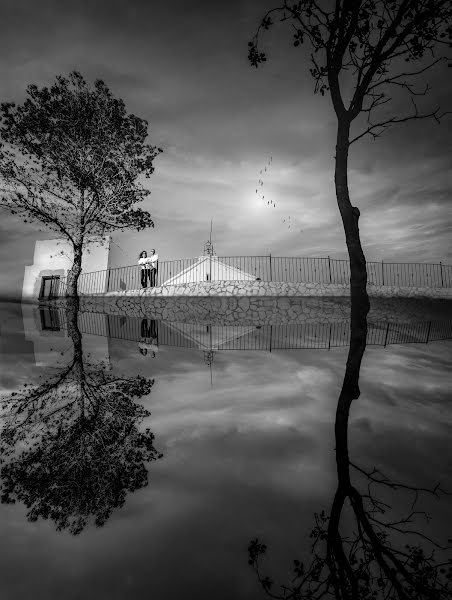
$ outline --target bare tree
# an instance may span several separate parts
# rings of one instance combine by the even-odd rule
[[[82,339],[77,322],[77,311],[69,302],[66,309],[67,326],[73,345],[73,355],[67,365],[55,376],[36,387],[30,386],[4,399],[1,404],[7,421],[0,435],[1,467],[1,501],[5,503],[20,501],[26,505],[28,519],[35,522],[38,518],[53,519],[58,530],[67,529],[74,535],[80,533],[91,519],[98,526],[102,526],[114,510],[124,504],[127,494],[148,485],[148,473],[146,464],[163,456],[154,448],[154,434],[148,429],[139,428],[142,421],[150,415],[149,411],[134,400],[150,393],[154,381],[140,376],[133,378],[114,377],[107,365],[90,362],[90,358],[83,355]]]
[[[348,159],[350,145],[366,136],[377,137],[390,126],[412,120],[430,118],[438,121],[442,115],[438,107],[424,111],[419,109],[416,101],[419,95],[425,95],[430,88],[416,85],[417,78],[445,60],[441,53],[451,47],[452,21],[452,6],[449,0],[303,0],[292,2],[285,0],[280,5],[267,11],[249,45],[249,61],[256,67],[266,60],[266,54],[260,50],[261,33],[273,25],[275,19],[290,22],[293,29],[293,44],[298,47],[305,43],[310,45],[310,72],[314,80],[314,91],[323,95],[329,93],[337,120],[335,167],[334,177],[337,201],[343,224],[351,267],[351,295],[366,295],[367,274],[364,254],[361,245],[358,221],[361,211],[350,202],[348,183]],[[410,97],[409,108],[405,115],[388,115],[393,90],[404,92]],[[352,123],[362,124],[362,116],[367,117],[367,123],[361,131],[351,133]]]
[[[419,506],[421,496],[439,498],[446,493],[437,485],[429,490],[394,482],[375,469],[367,471],[355,465],[349,465],[369,481],[366,490],[360,492],[357,484],[345,486],[339,482],[329,515],[324,511],[315,514],[315,523],[307,542],[312,554],[311,560],[294,560],[292,580],[277,587],[269,576],[263,573],[263,558],[268,548],[257,539],[251,541],[248,549],[249,563],[254,569],[263,588],[270,597],[281,600],[319,600],[323,598],[334,598],[338,600],[449,600],[452,592],[452,565],[450,540],[448,545],[443,545],[428,535],[425,528],[429,521],[429,514]],[[408,507],[402,515],[390,505],[387,498],[383,500],[377,487],[385,487],[403,495]],[[347,527],[347,534],[343,533],[344,521],[351,518],[353,525]]]
[[[295,560],[293,581],[274,590],[274,581],[262,573],[261,560],[267,547],[256,539],[249,544],[249,563],[253,566],[264,589],[270,597],[287,600],[320,600],[325,597],[340,600],[447,600],[452,594],[452,558],[444,559],[446,550],[450,552],[452,546],[441,545],[423,532],[423,524],[420,520],[428,517],[426,512],[419,510],[417,503],[420,496],[440,497],[446,493],[438,485],[430,489],[412,486],[392,481],[376,469],[367,470],[353,463],[349,454],[349,417],[353,402],[360,397],[359,381],[360,369],[366,346],[367,324],[367,296],[365,292],[365,281],[361,280],[357,283],[360,292],[351,296],[351,329],[350,344],[343,382],[336,408],[335,427],[335,443],[337,486],[329,514],[323,511],[315,516],[315,525],[310,536],[313,541],[311,551],[313,556],[309,564]],[[379,498],[377,487],[413,494],[407,514],[395,518],[391,516],[392,508],[388,502]],[[351,466],[355,473],[366,479],[368,488],[361,492],[359,483],[352,479]],[[351,535],[342,535],[343,521],[350,516],[353,522]]]
[[[73,72],[66,78],[59,75],[51,87],[38,88],[35,84],[27,87],[27,98],[23,104],[3,103],[0,109],[0,133],[3,143],[0,149],[0,174],[3,190],[0,205],[27,221],[39,222],[71,242],[73,250],[73,264],[67,278],[67,296],[74,296],[77,292],[77,281],[81,271],[83,250],[92,238],[102,241],[104,235],[113,231],[134,228],[138,230],[153,226],[151,215],[137,206],[150,192],[136,180],[140,176],[150,177],[154,170],[153,160],[163,150],[145,143],[148,125],[145,120],[127,112],[123,101],[114,97],[104,82],[97,80],[91,89],[79,72]]]
[[[294,560],[293,580],[276,588],[273,580],[262,572],[262,557],[266,552],[266,546],[257,539],[252,540],[248,548],[249,562],[254,569],[263,588],[270,597],[282,600],[320,600],[325,597],[339,600],[447,600],[452,595],[452,560],[450,556],[451,546],[438,543],[424,531],[429,519],[428,513],[418,507],[421,496],[439,498],[447,493],[438,486],[423,488],[392,481],[377,469],[367,470],[353,463],[349,458],[348,435],[349,416],[352,402],[360,396],[358,384],[360,365],[365,347],[365,338],[358,342],[366,327],[362,324],[358,331],[353,331],[343,384],[336,409],[335,430],[337,478],[338,483],[329,514],[324,511],[315,515],[315,525],[310,534],[312,559],[306,562]],[[379,497],[380,488],[410,495],[404,499],[410,507],[405,514],[396,516],[387,498]],[[344,521],[351,518],[353,524],[347,526],[348,534],[343,534]],[[360,489],[363,477],[367,484],[364,490]],[[359,481],[353,481],[352,472],[359,476]]]

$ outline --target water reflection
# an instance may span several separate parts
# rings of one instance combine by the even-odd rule
[[[145,356],[150,353],[152,357],[155,357],[158,350],[158,325],[156,320],[143,318],[141,321],[141,339],[138,345],[140,353]]]
[[[21,391],[14,392],[2,401],[3,414],[6,421],[0,437],[2,494],[1,499],[3,503],[23,502],[27,508],[27,517],[31,522],[40,518],[53,520],[58,530],[67,529],[73,534],[79,534],[91,519],[97,527],[104,525],[114,509],[122,507],[128,493],[146,486],[148,482],[147,464],[161,456],[154,446],[154,436],[150,429],[141,429],[140,424],[151,413],[135,401],[150,393],[155,380],[140,376],[129,378],[119,377],[112,373],[108,362],[95,360],[90,354],[84,353],[76,305],[69,305],[64,312],[64,322],[73,345],[67,363],[59,368],[54,376],[47,378],[38,386],[26,385]],[[61,311],[40,311],[42,329],[54,332],[59,331],[62,318]]]
[[[20,507],[3,507],[2,535],[7,541],[2,559],[5,573],[20,568],[28,576],[22,594],[10,598],[27,598],[33,585],[41,585],[49,598],[61,594],[72,581],[76,597],[121,598],[146,596],[151,590],[156,597],[177,598],[182,588],[187,597],[256,600],[266,596],[246,561],[248,540],[260,537],[250,549],[260,566],[263,581],[267,572],[277,581],[286,580],[280,572],[292,556],[304,563],[303,575],[288,584],[287,598],[319,597],[330,583],[325,597],[351,598],[396,597],[388,582],[380,589],[377,550],[391,564],[390,555],[400,557],[406,543],[416,546],[416,539],[390,528],[386,539],[378,519],[400,529],[415,496],[415,485],[437,480],[450,485],[444,465],[451,432],[446,404],[448,363],[443,354],[447,343],[431,344],[434,339],[448,336],[450,321],[432,319],[422,323],[410,319],[368,324],[367,345],[364,364],[360,374],[363,393],[357,402],[344,396],[338,421],[340,478],[336,471],[333,458],[334,412],[342,382],[350,328],[348,320],[313,323],[243,323],[221,327],[215,323],[173,322],[114,315],[78,313],[77,328],[83,335],[83,366],[88,379],[102,383],[100,370],[105,378],[132,381],[136,372],[156,378],[149,397],[137,401],[152,409],[152,428],[166,459],[151,464],[152,485],[135,494],[128,494],[123,511],[117,511],[102,531],[88,527],[74,540],[43,526],[24,526]],[[26,340],[33,340],[36,370],[49,372],[60,360],[53,382],[73,361],[72,315],[53,310],[32,311],[24,308]],[[61,488],[71,473],[47,468],[52,459],[48,450],[45,469]],[[433,539],[444,532],[430,529],[421,517],[410,525]],[[364,527],[367,520],[380,544],[375,551]],[[331,526],[332,500],[338,493],[336,526]],[[69,376],[62,400],[68,399],[76,383]],[[421,571],[431,568],[422,556],[412,554]],[[205,362],[214,369],[214,388],[209,387]],[[357,381],[349,376],[348,394],[357,396]],[[437,598],[415,591],[406,591],[406,598]],[[298,528],[309,531],[311,520],[314,537],[298,538]],[[266,563],[261,554],[262,541],[272,546]],[[268,592],[284,598],[283,591],[276,582]],[[451,518],[440,501],[434,509],[443,510],[442,524]],[[381,479],[374,466],[389,476],[379,485],[370,479]],[[145,354],[139,351],[141,342],[156,347]],[[63,429],[71,424],[70,413],[64,410]],[[88,419],[96,423],[95,410],[86,409]],[[413,490],[394,484],[403,481],[413,485]],[[350,444],[350,464],[342,457]],[[85,523],[96,519],[96,507]],[[59,555],[64,553],[64,562],[55,565]],[[60,465],[71,457],[70,447]],[[364,515],[358,512],[360,494]],[[36,553],[33,539],[43,551]],[[171,576],[177,563],[178,578]],[[73,570],[82,575],[71,580]],[[410,560],[404,569],[413,572]],[[317,539],[313,555],[308,551]],[[433,546],[425,540],[424,551]],[[424,492],[427,501],[436,497]]]
[[[337,485],[329,513],[323,511],[314,514],[314,525],[310,534],[311,557],[306,563],[295,559],[292,580],[287,584],[275,586],[273,580],[262,572],[261,558],[266,552],[266,546],[255,537],[248,546],[249,564],[253,567],[264,590],[272,598],[301,600],[333,597],[337,600],[408,599],[437,600],[450,598],[452,593],[452,561],[449,557],[452,546],[442,545],[430,537],[425,525],[429,520],[429,514],[418,507],[419,495],[426,495],[438,498],[446,494],[439,484],[431,489],[407,485],[390,479],[375,467],[367,470],[351,461],[349,451],[349,420],[352,403],[360,397],[359,378],[368,335],[367,315],[369,311],[369,302],[365,288],[357,288],[351,300],[350,344],[342,387],[337,404],[335,422],[335,448]],[[386,489],[396,492],[411,492],[413,496],[401,514],[397,514],[385,493]],[[352,469],[366,480],[362,490],[352,476]]]
[[[80,332],[119,340],[136,341],[141,354],[155,356],[160,346],[169,346],[198,349],[207,352],[229,350],[256,350],[265,351],[307,349],[328,349],[350,345],[351,337],[350,319],[345,319],[312,323],[277,323],[257,325],[245,324],[225,325],[210,323],[158,321],[154,319],[88,312],[80,312],[78,322]],[[392,344],[427,343],[441,340],[452,339],[452,319],[398,322],[374,321],[367,324],[366,345],[385,346]],[[48,325],[41,329],[58,331],[67,328],[64,310],[42,306],[39,310],[41,323],[58,324],[53,327]]]

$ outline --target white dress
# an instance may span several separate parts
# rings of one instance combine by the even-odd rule
[[[147,269],[148,271],[151,267],[151,261],[149,257],[142,257],[138,259],[138,264],[141,265],[141,269],[143,270]]]

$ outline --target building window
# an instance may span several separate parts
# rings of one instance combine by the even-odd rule
[[[50,299],[58,296],[59,286],[60,280],[60,276],[43,276],[42,278],[39,299]]]
[[[59,313],[56,309],[45,308],[40,309],[40,314],[42,330],[60,331],[60,324]]]

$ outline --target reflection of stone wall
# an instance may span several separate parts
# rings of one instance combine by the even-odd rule
[[[101,295],[80,297],[81,311],[137,317],[145,317],[157,320],[225,325],[235,323],[255,325],[277,323],[327,323],[341,321],[350,317],[350,302],[348,297],[302,297],[298,296],[286,297],[198,297],[188,296],[156,297],[124,295],[109,296]],[[372,297],[369,321],[382,321],[396,323],[445,319],[450,319],[452,302],[444,300],[413,298],[380,298]]]
[[[114,292],[109,292],[108,296],[144,296],[148,297],[161,296],[280,296],[288,297],[297,296],[321,296],[334,297],[349,296],[350,289],[348,284],[302,283],[255,281],[250,282],[242,281],[215,281],[213,282],[196,282],[177,285],[171,285],[152,288]],[[382,286],[369,284],[367,289],[370,296],[379,297],[407,297],[452,298],[452,288],[414,287]]]

